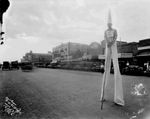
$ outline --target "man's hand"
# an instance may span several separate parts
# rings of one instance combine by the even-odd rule
[[[110,47],[114,44],[115,40],[115,39],[112,41],[107,43],[107,47]]]
[[[108,42],[107,45],[108,49],[109,48],[111,47],[113,43],[112,42]]]

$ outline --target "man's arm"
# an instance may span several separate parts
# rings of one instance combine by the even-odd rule
[[[117,37],[117,31],[118,30],[114,29],[114,38],[112,42],[112,44],[116,41]]]
[[[114,29],[114,37],[112,41],[108,44],[108,47],[112,46],[116,40],[117,38],[117,31],[118,30]]]
[[[106,30],[104,33],[104,39],[106,42],[107,44],[108,42],[106,35]]]
[[[104,39],[107,43],[106,34],[106,30],[104,33]]]

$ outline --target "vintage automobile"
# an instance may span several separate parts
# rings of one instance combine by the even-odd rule
[[[33,69],[33,65],[32,62],[28,61],[23,61],[25,62],[21,62],[21,67],[22,71],[29,71]]]
[[[92,69],[91,70],[96,72],[100,72],[103,73],[104,71],[104,66],[101,62],[101,64],[93,64]]]
[[[0,69],[2,66],[2,64],[0,64]]]
[[[46,66],[42,63],[38,63],[36,66],[36,67],[41,68],[45,68]]]
[[[136,75],[142,75],[143,71],[143,68],[137,65],[131,65],[124,67],[122,70],[122,74]]]
[[[46,66],[48,67],[46,68],[53,68],[51,64],[50,64]]]
[[[14,69],[19,69],[19,65],[18,61],[12,61],[11,64],[11,70]]]
[[[150,76],[150,66],[149,66],[146,71],[147,76]]]
[[[10,64],[8,61],[4,61],[2,66],[2,70],[10,70],[11,69]]]

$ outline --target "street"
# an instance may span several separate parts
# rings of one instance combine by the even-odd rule
[[[102,78],[103,74],[93,72],[75,71],[52,69],[37,68],[30,72],[22,72],[21,70],[7,71],[1,71],[0,74],[0,107],[1,105],[0,112],[0,118],[14,118],[21,119],[25,118],[44,119],[88,119],[133,119],[148,119],[148,114],[150,110],[150,95],[149,97],[150,84],[149,77],[136,76],[132,76],[122,75],[123,80],[123,84],[125,103],[124,107],[113,104],[114,84],[114,79],[112,74],[107,86],[105,93],[106,100],[103,105],[104,107],[102,111],[100,108],[101,104],[100,99]],[[18,115],[10,116],[3,112],[2,106],[6,97],[8,97],[14,101],[21,110],[22,114]],[[131,94],[131,86],[137,83],[143,83],[147,90],[147,95],[138,96]]]

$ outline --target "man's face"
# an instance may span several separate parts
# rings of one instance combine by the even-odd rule
[[[112,24],[110,23],[107,24],[107,25],[110,30],[112,28]]]

